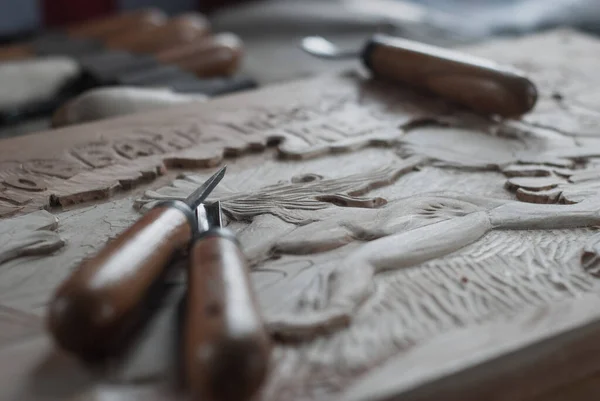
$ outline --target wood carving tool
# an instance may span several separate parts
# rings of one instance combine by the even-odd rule
[[[475,57],[458,52],[383,34],[375,34],[361,51],[352,50],[348,51],[343,50],[324,38],[316,36],[304,38],[301,44],[302,49],[314,56],[332,59],[352,58],[359,56],[364,64],[374,76],[420,88],[481,113],[506,117],[515,117],[526,113],[533,108],[537,100],[537,91],[535,85],[519,71],[509,66],[502,66],[488,60]]]
[[[243,44],[241,40],[237,35],[230,33],[221,33],[191,43],[173,47],[167,50],[155,54],[156,59],[163,63],[175,64],[186,70],[192,72],[199,77],[206,77],[225,76],[233,74],[240,66],[243,55]]]
[[[66,33],[73,37],[77,37],[95,39],[104,41],[132,30],[139,32],[159,26],[163,25],[168,19],[167,15],[161,10],[156,8],[151,7],[142,9],[119,13],[119,14],[76,24],[66,28]]]
[[[188,274],[188,291],[183,334],[183,361],[188,385],[196,399],[218,401],[247,401],[254,395],[262,383],[267,373],[271,349],[270,340],[262,321],[257,301],[252,290],[247,263],[234,233],[222,226],[220,202],[211,205],[198,207],[199,229],[190,247]]]
[[[38,56],[57,55],[76,55],[88,53],[95,51],[100,47],[102,42],[110,40],[115,37],[119,37],[132,31],[140,34],[166,24],[167,18],[166,14],[158,9],[149,8],[124,13],[114,16],[94,20],[71,26],[63,30],[40,35],[29,42],[0,47],[0,61],[19,60],[31,58]]]
[[[157,205],[94,256],[86,260],[59,286],[50,303],[47,319],[48,328],[58,345],[84,359],[95,359],[110,355],[137,322],[138,315],[150,288],[159,280],[175,254],[188,246],[196,229],[197,223],[196,210],[225,175],[224,166],[183,201],[168,201]]]
[[[96,52],[79,54],[73,57],[62,57],[75,66],[75,74],[70,74],[63,84],[58,79],[55,91],[42,91],[40,85],[30,89],[27,83],[31,81],[40,82],[52,76],[53,57],[11,62],[0,65],[0,82],[7,80],[14,84],[16,78],[25,84],[20,88],[27,88],[31,95],[25,99],[17,99],[13,93],[7,92],[0,108],[0,123],[9,123],[46,114],[50,114],[70,98],[94,88],[112,86],[135,86],[157,88],[170,88],[177,92],[182,92],[214,96],[255,87],[256,83],[248,78],[231,76],[240,66],[243,55],[241,39],[230,32],[202,38],[192,43],[179,45],[153,55],[97,49]],[[69,48],[75,52],[79,49],[77,42],[72,42]],[[8,76],[5,70],[16,71]]]
[[[165,24],[149,30],[137,32],[132,30],[126,35],[121,35],[115,36],[103,43],[107,48],[125,50],[137,53],[155,53],[169,48],[173,46],[187,43],[207,35],[210,33],[210,25],[207,19],[201,13],[187,13],[172,18]]]

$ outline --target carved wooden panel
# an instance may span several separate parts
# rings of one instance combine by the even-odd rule
[[[535,111],[520,121],[490,121],[405,89],[369,81],[355,73],[323,77],[158,113],[143,114],[0,142],[0,214],[11,217],[0,221],[0,268],[0,306],[19,313],[41,315],[50,292],[77,263],[124,229],[159,200],[184,198],[225,161],[229,171],[210,199],[222,201],[229,227],[236,231],[253,268],[252,276],[269,329],[276,340],[272,371],[258,400],[440,400],[528,400],[537,401],[559,388],[563,395],[574,382],[588,383],[600,370],[597,340],[600,330],[600,232],[600,137],[594,133],[594,94],[600,83],[597,41],[578,34],[560,31],[516,41],[499,41],[471,51],[527,69],[539,86],[542,97]],[[171,290],[127,357],[109,364],[110,386],[87,377],[79,367],[79,382],[69,381],[74,369],[62,355],[51,370],[58,386],[45,392],[27,392],[28,386],[48,379],[49,372],[30,377],[31,369],[19,369],[22,380],[10,387],[13,399],[99,399],[115,392],[127,400],[184,399],[172,386],[177,306],[185,289],[182,259],[170,280]],[[40,328],[31,346],[12,345],[5,350],[29,367],[42,363],[51,347]]]

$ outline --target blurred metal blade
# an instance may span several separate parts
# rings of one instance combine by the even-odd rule
[[[214,174],[197,189],[184,200],[185,203],[193,209],[196,209],[208,196],[214,189],[222,179],[225,174],[227,166],[224,166]]]

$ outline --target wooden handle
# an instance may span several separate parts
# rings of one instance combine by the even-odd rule
[[[270,342],[262,321],[257,302],[252,290],[245,258],[234,239],[224,229],[213,229],[193,245],[190,252],[190,264],[188,276],[188,297],[184,333],[184,352],[183,359],[187,381],[196,399],[216,401],[242,401],[250,399],[263,382],[267,372],[270,355]]]
[[[241,39],[236,35],[229,33],[223,33],[187,44],[175,47],[156,54],[156,58],[160,61],[166,64],[175,64],[203,78],[231,75],[237,71],[241,63],[243,56],[243,47]]]
[[[167,19],[166,15],[163,11],[153,8],[149,8],[123,13],[113,16],[87,21],[69,27],[65,30],[70,36],[83,37],[92,39],[105,40],[128,31],[139,31],[164,24]]]
[[[176,251],[185,248],[191,239],[191,228],[188,215],[181,209],[165,206],[152,209],[92,258],[85,261],[63,282],[56,292],[49,307],[48,328],[58,344],[63,348],[87,359],[102,357],[111,352],[112,348],[136,321],[137,311],[152,285],[156,282]]]
[[[385,35],[376,35],[369,42],[363,54],[363,61],[375,76],[401,82],[421,88],[482,113],[511,117],[523,114],[531,110],[537,101],[537,92],[534,84],[519,72],[511,68],[498,65],[492,62],[448,50]]]
[[[187,13],[169,20],[166,24],[151,30],[143,32],[131,32],[127,35],[112,38],[105,43],[108,48],[125,50],[140,53],[154,53],[159,52],[168,48],[190,42],[209,34],[210,30],[210,25],[207,19],[202,15],[198,13]]]
[[[165,13],[157,9],[152,8],[129,12],[105,18],[88,21],[65,28],[66,33],[73,37],[100,40],[100,41],[111,40],[118,41],[120,37],[127,36],[132,32],[139,36],[142,32],[148,32],[166,23],[167,17]],[[0,47],[0,61],[19,60],[36,57],[36,52],[33,46],[29,43],[18,44]]]
[[[18,44],[16,45],[11,45],[0,47],[0,62],[9,61],[13,61],[26,59],[34,57],[34,52],[31,46],[27,44]]]

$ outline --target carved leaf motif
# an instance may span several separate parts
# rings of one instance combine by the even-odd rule
[[[589,167],[576,169],[568,169],[545,168],[535,165],[511,165],[504,170],[505,174],[511,177],[506,182],[505,187],[515,193],[519,200],[532,203],[564,203],[569,204],[582,202],[587,199],[592,199],[600,197],[600,169],[593,165]],[[539,173],[532,176],[532,171]]]
[[[13,259],[28,255],[39,255],[51,253],[65,245],[59,234],[55,232],[58,226],[58,218],[45,211],[39,211],[30,214],[2,221],[0,224],[0,264],[7,262]]]
[[[280,218],[285,222],[302,225],[309,223],[315,219],[314,212],[328,208],[333,204],[340,206],[353,207],[379,207],[386,201],[378,197],[369,199],[358,198],[373,189],[391,184],[400,176],[414,169],[424,160],[420,156],[401,161],[396,165],[382,167],[378,169],[337,179],[321,179],[316,175],[306,175],[301,179],[293,177],[292,182],[277,184],[265,187],[257,191],[228,194],[219,194],[218,190],[213,193],[211,200],[220,200],[227,215],[235,220],[248,221],[259,215],[271,214]],[[155,201],[164,200],[184,199],[196,188],[201,179],[190,176],[185,176],[169,186],[155,191],[146,191],[143,197],[136,201],[136,206],[145,210],[151,207]]]

